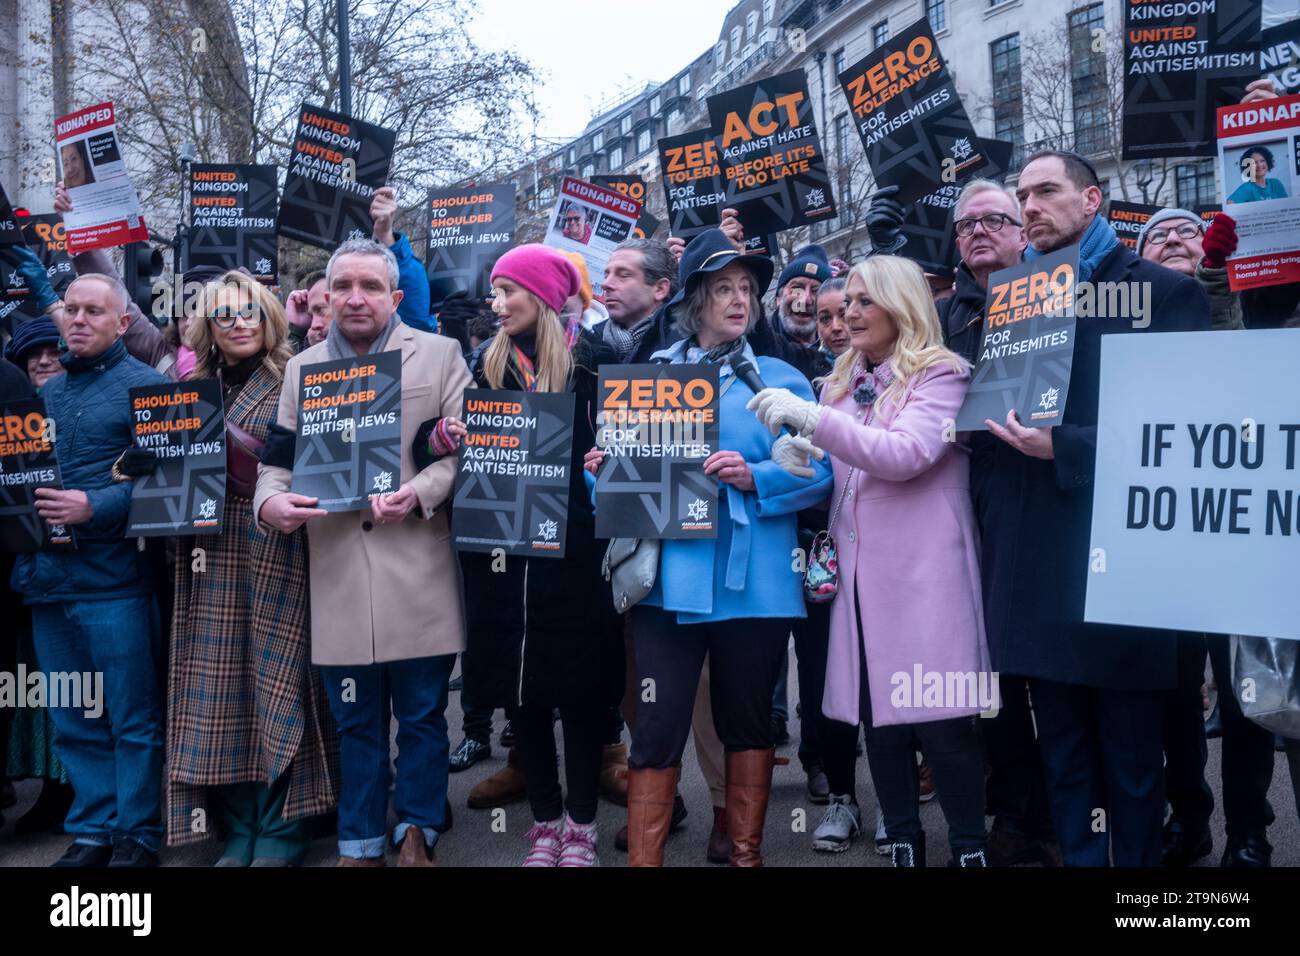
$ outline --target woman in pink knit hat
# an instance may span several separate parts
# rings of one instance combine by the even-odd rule
[[[549,247],[530,243],[504,254],[493,269],[494,309],[501,321],[498,334],[472,353],[469,366],[478,387],[500,390],[572,393],[576,398],[564,560],[460,552],[466,599],[468,647],[464,662],[466,684],[476,687],[476,707],[506,707],[517,736],[517,755],[534,818],[525,866],[574,867],[597,865],[595,817],[599,776],[610,712],[623,695],[624,668],[621,624],[600,573],[607,542],[595,539],[593,507],[583,479],[582,454],[594,444],[598,365],[617,361],[611,349],[574,319],[561,319],[566,301],[580,292],[581,280],[573,263]],[[452,448],[466,432],[462,422],[446,419],[433,432],[431,454]],[[552,716],[557,707],[561,715],[567,794],[561,794]]]

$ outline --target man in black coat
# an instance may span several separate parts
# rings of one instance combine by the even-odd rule
[[[1103,199],[1095,170],[1076,154],[1049,151],[1036,154],[1022,169],[1017,188],[1029,244],[1028,258],[1080,243],[1080,281],[1130,284],[1130,301],[1145,305],[1131,316],[1078,318],[1070,387],[1062,424],[1049,429],[1024,428],[1010,412],[1005,423],[989,422],[989,429],[999,442],[992,447],[978,482],[989,503],[983,530],[983,569],[987,633],[995,670],[1028,676],[1057,835],[1067,865],[1102,866],[1110,859],[1123,866],[1160,864],[1164,799],[1162,747],[1163,692],[1175,685],[1176,632],[1083,623],[1089,557],[1102,334],[1209,330],[1209,304],[1197,281],[1142,260],[1124,247],[1098,213]]]

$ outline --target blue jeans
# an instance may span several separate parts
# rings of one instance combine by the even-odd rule
[[[412,825],[421,829],[428,847],[433,847],[445,822],[448,780],[449,744],[445,714],[448,681],[455,662],[455,654],[366,665],[320,667],[340,736],[341,786],[338,811],[339,855],[357,858],[381,858],[384,851],[390,771],[389,762],[390,718],[398,720],[396,774],[393,802],[398,823],[392,841],[399,845]]]
[[[76,842],[106,844],[125,836],[156,852],[161,841],[161,792],[164,756],[163,716],[153,637],[156,620],[151,599],[140,597],[33,605],[33,639],[39,665],[45,673],[102,674],[102,713],[88,717],[86,704],[48,708],[56,729],[54,749],[66,768],[76,796],[64,825]]]

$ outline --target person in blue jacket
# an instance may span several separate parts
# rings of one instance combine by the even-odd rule
[[[375,191],[370,208],[370,214],[374,224],[373,239],[391,249],[397,261],[399,273],[399,287],[404,297],[396,310],[399,318],[405,324],[422,331],[433,333],[437,331],[436,319],[431,315],[429,284],[424,264],[417,258],[407,236],[394,230],[394,219],[398,208],[395,189],[384,185]]]
[[[718,229],[697,236],[686,249],[681,262],[682,288],[667,305],[683,339],[653,354],[652,360],[677,364],[710,363],[720,366],[720,448],[704,461],[704,472],[720,480],[716,539],[663,540],[655,587],[630,613],[639,687],[654,687],[654,706],[641,706],[629,762],[629,866],[662,866],[664,840],[669,830],[680,761],[690,729],[695,693],[707,653],[715,725],[726,750],[726,817],[733,866],[761,866],[760,847],[775,755],[771,722],[772,697],[793,619],[804,617],[801,565],[792,558],[798,548],[796,512],[827,499],[831,484],[829,465],[806,442],[785,433],[775,439],[744,407],[755,393],[735,375],[732,365],[743,357],[755,365],[765,385],[788,388],[811,402],[813,395],[807,379],[789,363],[755,354],[745,338],[761,318],[760,298],[772,279],[773,263],[766,258],[741,254]],[[598,470],[604,456],[595,448],[587,457],[588,470]]]
[[[37,510],[48,525],[71,529],[76,547],[23,554],[16,561],[11,584],[33,611],[33,643],[43,672],[77,674],[83,683],[82,701],[51,701],[49,712],[57,730],[55,750],[67,770],[76,795],[64,825],[75,841],[55,866],[155,866],[161,833],[161,788],[164,744],[161,701],[153,638],[157,617],[135,542],[124,538],[133,482],[115,479],[115,463],[132,445],[132,418],[128,389],[167,382],[161,374],[128,355],[122,338],[130,321],[128,292],[115,276],[90,274],[76,278],[66,290],[61,329],[68,353],[61,360],[67,372],[50,380],[42,390],[62,477],[62,488],[36,488]]]

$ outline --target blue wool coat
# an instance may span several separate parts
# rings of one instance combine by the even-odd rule
[[[769,458],[775,439],[745,406],[755,393],[738,380],[720,396],[720,450],[738,451],[751,467],[756,491],[743,493],[731,485],[719,484],[719,531],[717,539],[669,540],[662,541],[659,571],[654,589],[641,603],[678,612],[678,623],[686,624],[746,618],[804,618],[806,613],[802,593],[803,561],[796,562],[797,536],[796,512],[827,500],[833,483],[828,460],[813,460],[814,478],[792,476]],[[775,358],[755,357],[747,344],[745,351],[767,386],[785,388],[810,401],[815,400],[807,379],[794,367]],[[655,360],[683,361],[685,341],[654,355]],[[721,366],[723,387],[731,376],[730,365]]]
[[[16,560],[11,585],[30,604],[131,597],[148,593],[135,540],[124,539],[133,481],[114,482],[111,477],[112,464],[133,442],[128,389],[137,386],[163,384],[167,381],[160,373],[129,356],[121,339],[95,358],[62,357],[67,372],[50,380],[42,389],[47,415],[58,424],[55,445],[64,487],[86,492],[94,514],[88,522],[74,527],[76,549],[23,554]]]

